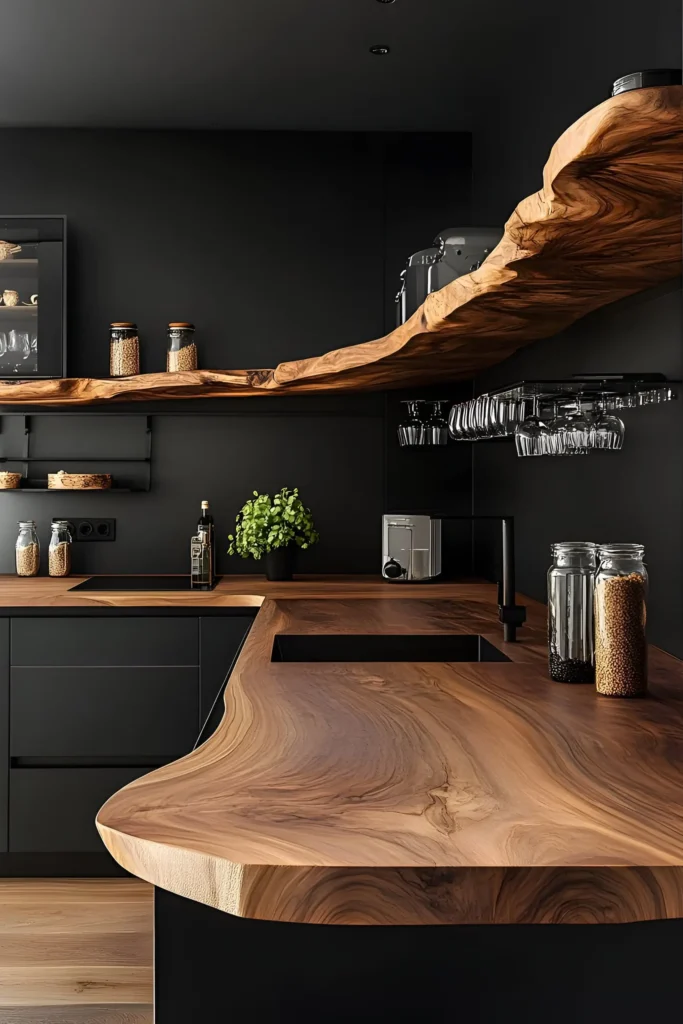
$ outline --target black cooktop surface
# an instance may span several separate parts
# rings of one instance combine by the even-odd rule
[[[70,590],[110,591],[191,591],[189,575],[168,576],[158,575],[133,575],[129,576],[121,575],[103,575],[93,577],[81,582],[70,588]],[[217,577],[216,584],[220,581],[221,577]]]

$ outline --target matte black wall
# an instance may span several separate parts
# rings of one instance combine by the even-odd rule
[[[625,0],[597,3],[586,0],[573,0],[570,18],[557,6],[548,19],[528,4],[507,4],[507,10],[491,17],[492,38],[486,45],[502,45],[502,52],[489,61],[486,74],[480,75],[476,85],[477,114],[472,123],[474,135],[474,192],[473,215],[477,223],[504,223],[520,200],[542,188],[542,170],[553,144],[572,123],[610,96],[613,80],[635,71],[650,68],[681,68],[682,16],[681,0],[658,0],[645,10],[639,0]],[[559,12],[560,24],[551,21]]]
[[[681,468],[681,446],[683,439],[683,404],[679,402],[624,412],[626,431],[624,449],[618,453],[598,453],[576,458],[517,458],[512,442],[482,442],[473,445],[475,509],[479,513],[497,513],[502,508],[516,516],[517,539],[518,589],[540,600],[545,600],[545,576],[550,560],[550,543],[564,540],[623,541],[644,543],[651,580],[649,631],[651,641],[678,656],[683,656],[683,584],[681,579],[683,503],[683,472]],[[555,378],[582,372],[662,372],[675,379],[683,376],[681,293],[680,280],[594,312],[558,336],[532,345],[476,379],[477,394],[521,379]]]
[[[108,323],[114,319],[134,320],[140,327],[143,373],[165,368],[165,325],[175,318],[195,322],[202,367],[264,367],[377,337],[392,327],[399,270],[410,253],[429,244],[440,227],[469,221],[471,164],[468,134],[99,131],[1,130],[0,193],[3,213],[65,213],[69,219],[68,362],[71,376],[108,374]],[[154,420],[153,489],[150,494],[5,496],[0,529],[0,571],[12,571],[17,517],[36,518],[46,542],[52,516],[116,516],[117,542],[76,545],[75,570],[103,572],[186,571],[189,541],[200,499],[209,498],[215,507],[222,551],[236,511],[252,491],[298,485],[314,512],[323,540],[301,563],[302,572],[377,572],[380,555],[380,519],[384,506],[384,398],[379,396],[279,401],[268,398],[205,405],[209,417],[186,415],[201,408],[195,402],[161,406]],[[94,452],[131,452],[127,421],[89,418],[80,422]],[[39,454],[80,455],[69,421],[55,417],[37,440]],[[220,559],[219,568],[235,572],[254,571],[249,561]],[[7,432],[0,439],[2,454],[14,454],[16,447]],[[110,467],[121,476],[133,467]],[[61,466],[35,466],[36,473]]]

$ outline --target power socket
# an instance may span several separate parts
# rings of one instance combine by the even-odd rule
[[[68,520],[73,541],[116,541],[116,518],[73,518]],[[61,517],[53,517],[52,522],[58,521]]]

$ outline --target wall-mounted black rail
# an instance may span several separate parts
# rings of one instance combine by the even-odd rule
[[[54,415],[73,415],[73,413],[57,411],[39,411],[28,413],[24,412],[2,411],[0,415],[0,433],[4,417],[20,417],[23,421],[22,454],[0,456],[0,465],[10,465],[18,463],[23,465],[23,482],[20,488],[3,490],[3,493],[23,494],[52,493],[102,493],[109,494],[116,493],[147,492],[151,490],[152,476],[152,415],[129,412],[118,413],[120,417],[140,419],[144,421],[145,438],[144,443],[145,456],[96,456],[82,455],[78,456],[58,455],[36,456],[31,453],[32,427],[32,419],[37,416]],[[145,480],[143,486],[115,486],[105,489],[85,489],[76,491],[48,488],[46,478],[31,478],[29,474],[29,466],[34,463],[57,463],[140,464],[146,467]]]

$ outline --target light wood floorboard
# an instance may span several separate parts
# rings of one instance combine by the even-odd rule
[[[152,887],[133,879],[0,879],[0,1024],[152,1024],[152,942],[153,904]]]

